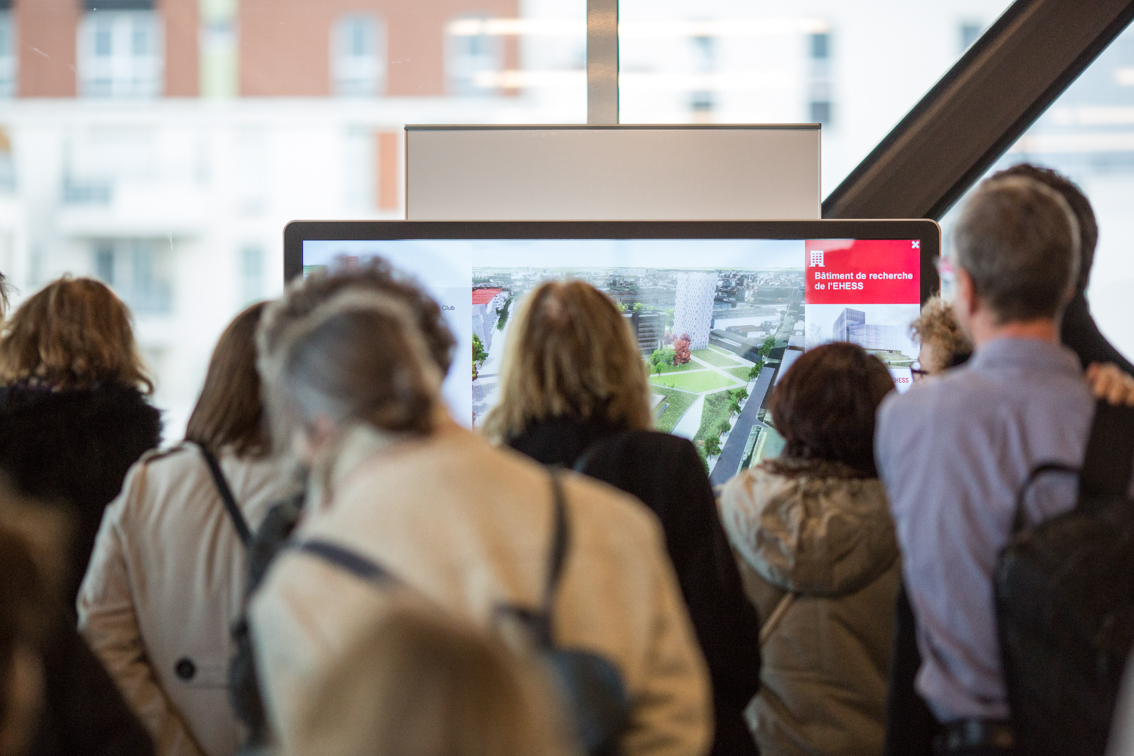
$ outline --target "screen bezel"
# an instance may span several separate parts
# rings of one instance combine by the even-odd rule
[[[292,221],[284,229],[284,283],[302,275],[303,242],[308,240],[349,241],[420,239],[581,239],[771,239],[776,240],[847,239],[864,240],[907,239],[920,241],[921,260],[920,283],[922,304],[939,291],[940,283],[936,262],[941,252],[941,229],[933,220],[819,220],[797,221],[412,221]]]

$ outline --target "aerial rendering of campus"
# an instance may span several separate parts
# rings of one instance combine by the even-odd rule
[[[701,453],[714,483],[723,482],[776,448],[779,441],[762,406],[785,348],[793,342],[802,347],[804,335],[803,269],[751,270],[729,269],[699,270],[643,268],[473,268],[473,419],[476,426],[495,402],[502,353],[515,303],[541,282],[553,278],[572,278],[587,281],[609,295],[618,304],[638,344],[652,386],[651,399],[656,429],[691,439]]]
[[[461,351],[471,356],[472,366],[453,364],[442,388],[452,416],[466,425],[479,426],[496,401],[504,348],[520,301],[544,280],[570,278],[587,281],[615,300],[637,341],[644,366],[648,371],[655,428],[689,438],[699,451],[714,484],[723,483],[739,471],[780,453],[784,445],[766,405],[772,388],[804,349],[837,339],[858,343],[887,363],[900,389],[908,387],[917,348],[909,338],[908,327],[919,311],[916,279],[902,299],[861,289],[824,291],[814,282],[837,271],[854,270],[857,280],[874,281],[860,260],[895,270],[916,269],[917,255],[887,247],[909,247],[909,242],[884,242],[745,239],[405,239],[399,240],[305,241],[302,260],[305,275],[332,264],[349,267],[371,257],[381,257],[425,288],[439,303]],[[810,247],[824,247],[823,255],[806,256]]]

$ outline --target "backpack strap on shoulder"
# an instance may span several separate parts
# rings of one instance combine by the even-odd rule
[[[570,542],[570,525],[568,516],[566,496],[559,470],[553,469],[549,472],[553,502],[553,532],[549,553],[547,577],[544,590],[540,622],[537,623],[537,632],[541,637],[536,640],[549,649],[554,646],[554,605],[565,564]]]
[[[1124,406],[1113,406],[1104,401],[1100,401],[1093,421],[1081,475],[1081,492],[1096,496],[1121,496],[1126,494],[1134,474],[1134,407]]]
[[[382,566],[353,550],[330,541],[319,539],[309,539],[291,545],[292,549],[318,558],[364,581],[378,583],[389,581],[394,579],[391,573]]]
[[[209,469],[218,493],[233,524],[242,545],[247,548],[252,538],[252,534],[248,524],[242,513],[224,476],[217,459],[214,454],[203,446],[199,446],[201,452]]]
[[[1044,462],[1033,468],[1017,492],[1014,508],[1014,513],[1012,529],[1013,535],[1022,531],[1028,526],[1025,506],[1027,495],[1037,480],[1047,474],[1056,473],[1080,476],[1080,468],[1060,462]]]

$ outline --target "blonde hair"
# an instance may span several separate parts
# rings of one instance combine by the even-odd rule
[[[910,331],[919,344],[930,344],[937,354],[945,360],[945,364],[937,366],[921,366],[930,372],[938,372],[950,367],[950,361],[955,355],[971,353],[973,348],[967,337],[961,329],[955,317],[951,303],[937,295],[928,300],[921,310],[921,315],[911,324]]]
[[[645,429],[651,426],[648,385],[644,363],[633,334],[615,303],[592,285],[576,280],[546,282],[534,290],[521,305],[511,330],[503,359],[498,403],[485,420],[485,433],[497,444],[524,433],[531,425],[550,419],[601,420],[630,429]]]
[[[478,630],[438,613],[402,607],[355,639],[316,680],[294,722],[294,739],[284,737],[284,756],[315,754],[326,756],[565,756],[569,753],[557,704],[542,674]]]
[[[322,414],[338,426],[357,421],[383,431],[428,434],[436,425],[440,395],[441,375],[408,309],[400,302],[373,292],[347,289],[329,299],[306,317],[290,322],[270,345],[264,337],[265,324],[272,323],[272,310],[287,307],[287,298],[270,305],[262,319],[258,339],[260,348],[259,365],[273,439],[277,448],[285,448],[296,422],[307,422]]]
[[[153,384],[144,366],[135,342],[129,309],[106,285],[92,279],[65,276],[49,284],[22,304],[5,325],[0,347],[0,383],[9,384],[21,381],[40,381],[62,389],[89,388],[102,381],[111,380],[149,394],[153,392]]]

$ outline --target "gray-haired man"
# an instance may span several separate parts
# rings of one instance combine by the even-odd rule
[[[971,362],[900,396],[893,395],[880,407],[876,438],[877,465],[889,495],[904,561],[904,578],[917,620],[921,664],[916,687],[946,731],[937,751],[978,756],[1011,752],[1012,737],[997,634],[991,577],[999,554],[1010,537],[1016,492],[1033,467],[1044,460],[1081,464],[1095,404],[1074,353],[1059,345],[1059,322],[1076,280],[1079,256],[1077,223],[1064,198],[1049,188],[1025,177],[986,181],[967,203],[955,232],[956,316],[976,348]],[[1029,502],[1029,520],[1036,522],[1071,509],[1075,499],[1072,480],[1058,478],[1047,481]]]

